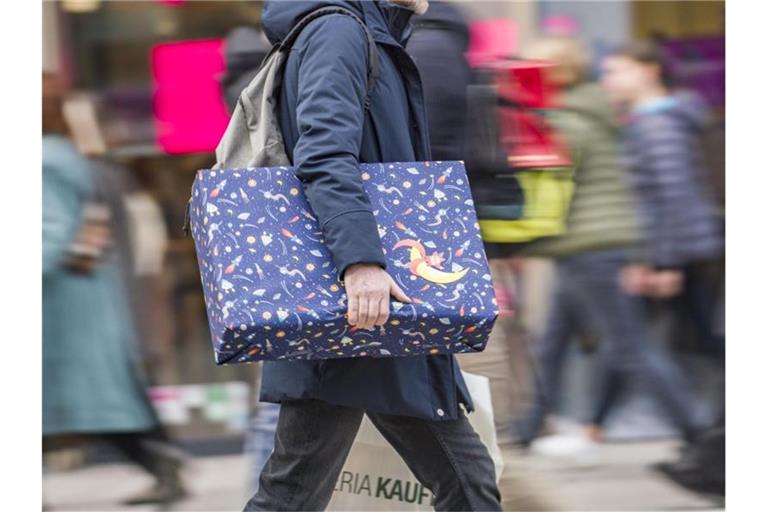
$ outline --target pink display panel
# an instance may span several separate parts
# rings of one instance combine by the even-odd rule
[[[553,35],[576,36],[579,32],[579,23],[574,17],[565,15],[553,15],[547,17],[542,21],[541,26],[542,32],[549,35]]]
[[[471,66],[475,67],[485,65],[501,59],[510,58],[517,53],[519,45],[518,27],[514,21],[504,18],[489,19],[473,22],[470,26],[470,40],[469,49],[466,56]]]
[[[218,80],[225,69],[224,52],[224,41],[219,38],[205,40],[183,41],[158,44],[152,48],[150,58],[154,91],[153,98],[153,110],[155,118],[157,143],[166,153],[177,154],[214,151],[226,127],[229,117]]]

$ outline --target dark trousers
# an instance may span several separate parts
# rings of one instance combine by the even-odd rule
[[[535,347],[537,378],[537,396],[527,415],[518,424],[518,436],[523,443],[532,440],[541,428],[546,413],[551,410],[559,390],[559,379],[563,360],[568,344],[576,332],[585,328],[599,339],[599,370],[596,376],[596,401],[589,421],[598,425],[603,422],[624,383],[631,379],[648,388],[683,434],[688,437],[697,430],[693,409],[694,399],[692,391],[681,370],[661,347],[649,338],[644,302],[642,298],[628,295],[621,289],[619,280],[620,272],[626,261],[623,251],[611,250],[585,253],[557,260],[557,282],[547,323],[542,337]]]
[[[686,264],[683,268],[684,276],[684,288],[680,295],[670,300],[661,302],[660,306],[671,311],[675,320],[674,337],[680,348],[719,358],[725,357],[725,342],[723,325],[716,325],[723,320],[724,296],[724,261],[713,260]]]
[[[273,451],[260,476],[258,491],[245,506],[245,511],[323,510],[329,503],[338,477],[343,467],[363,418],[364,410],[334,405],[315,400],[285,401],[281,406]],[[463,413],[458,420],[439,422],[409,417],[369,413],[369,417],[376,427],[400,455],[419,481],[435,495],[435,510],[489,511],[501,510],[500,497],[495,481],[494,465],[485,447]]]

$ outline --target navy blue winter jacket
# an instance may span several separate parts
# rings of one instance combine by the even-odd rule
[[[267,1],[262,18],[263,27],[271,42],[281,41],[298,20],[310,12],[324,6],[333,5],[349,9],[365,22],[376,43],[380,64],[380,74],[373,92],[370,111],[364,112],[367,70],[367,40],[361,26],[352,17],[336,14],[323,16],[311,22],[295,41],[287,61],[279,107],[279,119],[286,146],[298,177],[303,182],[308,200],[322,227],[325,240],[341,273],[352,263],[369,262],[386,266],[371,203],[363,190],[358,163],[367,162],[430,160],[430,152],[421,81],[415,65],[402,46],[410,31],[409,20],[411,12],[384,2],[363,2],[333,0],[296,2]],[[464,403],[471,411],[471,401],[454,356],[441,355],[382,359],[365,358],[318,361],[272,361],[264,364],[261,399],[273,402],[309,398],[382,413],[413,416],[435,420],[455,419],[458,414],[458,403]]]
[[[652,265],[658,268],[678,268],[690,263],[715,259],[721,255],[723,247],[722,224],[712,198],[711,184],[707,183],[700,141],[709,121],[709,110],[698,98],[690,94],[681,94],[660,99],[634,111],[627,128],[626,149],[628,168],[647,232],[648,246],[647,257]]]

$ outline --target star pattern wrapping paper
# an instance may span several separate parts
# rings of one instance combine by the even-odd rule
[[[307,360],[361,357],[394,357],[483,351],[498,313],[491,278],[463,162],[364,163],[360,167],[361,177],[373,209],[390,274],[412,300],[412,305],[390,299],[390,316],[385,325],[368,330],[349,326],[346,317],[346,296],[318,222],[303,193],[302,184],[289,167],[215,170],[208,169],[197,171],[189,207],[191,234],[195,242],[216,364],[228,364],[262,360]]]

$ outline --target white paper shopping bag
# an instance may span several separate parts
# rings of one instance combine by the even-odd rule
[[[420,484],[397,453],[381,435],[369,419],[365,417],[335,488],[328,510],[365,511],[383,510],[392,511],[411,511],[432,510],[432,493]],[[489,380],[482,376],[463,373],[476,410],[467,417],[487,448],[494,462],[498,482],[503,469],[503,460],[497,443],[491,401]]]

